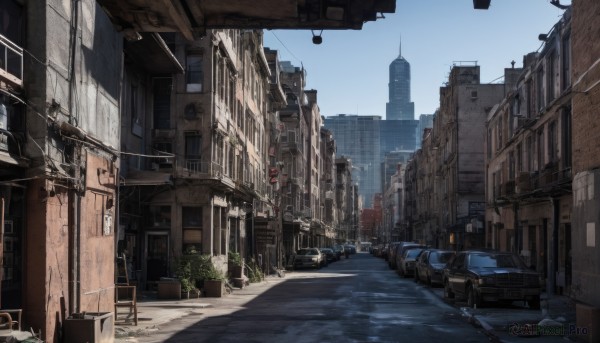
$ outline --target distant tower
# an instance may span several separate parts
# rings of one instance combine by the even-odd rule
[[[386,120],[414,120],[414,104],[411,100],[410,95],[410,85],[411,81],[410,70],[410,64],[402,57],[401,50],[401,41],[400,43],[399,56],[389,65],[389,81],[388,85],[389,89],[389,101],[386,105]]]

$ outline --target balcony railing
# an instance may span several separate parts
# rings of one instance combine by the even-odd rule
[[[211,177],[221,177],[223,174],[223,169],[220,165],[213,162],[203,162],[199,159],[185,159],[184,162],[183,171],[189,173],[190,176],[194,175],[199,176],[202,174],[206,174]]]
[[[15,86],[22,87],[23,71],[23,49],[2,35],[0,35],[0,76],[6,79],[10,83]]]

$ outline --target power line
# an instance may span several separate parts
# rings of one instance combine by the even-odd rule
[[[292,56],[294,58],[301,64],[302,64],[302,62],[280,39],[273,31],[269,31],[280,43]]]

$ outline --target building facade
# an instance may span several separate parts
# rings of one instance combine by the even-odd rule
[[[23,308],[23,327],[31,327],[46,342],[57,342],[61,340],[63,322],[67,316],[84,311],[96,312],[101,311],[112,312],[114,301],[114,257],[119,157],[120,83],[122,68],[123,40],[96,1],[82,1],[75,3],[56,1],[37,2],[35,6],[18,1],[5,1],[0,8],[3,24],[0,30],[0,44],[3,50],[3,62],[0,68],[0,178],[2,241],[0,253],[4,262],[2,289],[2,307]]]
[[[341,115],[325,117],[324,126],[333,133],[336,139],[339,156],[345,156],[352,160],[353,175],[354,181],[358,183],[359,193],[365,208],[371,208],[373,203],[373,198],[374,194],[381,192],[381,180],[380,176],[381,160],[381,136],[380,127],[382,122],[380,116],[363,116],[339,114]]]
[[[600,141],[599,133],[595,126],[600,105],[600,64],[598,58],[600,51],[600,42],[598,38],[600,23],[597,19],[600,14],[600,4],[592,0],[579,0],[572,3],[573,14],[571,24],[572,30],[570,36],[565,36],[563,40],[572,42],[572,58],[568,66],[572,67],[571,73],[565,75],[570,81],[572,89],[572,138],[573,164],[572,169],[573,183],[572,243],[571,250],[573,271],[572,278],[572,297],[578,301],[577,319],[584,321],[593,318],[592,323],[598,323],[598,310],[600,306],[600,297],[595,287],[600,280],[600,268],[598,264],[600,257],[598,238],[600,195],[598,179],[599,174],[600,158],[598,142]],[[591,328],[592,332],[599,330],[598,325]]]
[[[491,111],[487,122],[486,155],[486,246],[500,250],[516,252],[523,256],[527,264],[541,273],[547,282],[547,290],[554,292],[568,293],[571,285],[571,223],[572,201],[571,100],[570,77],[565,77],[571,53],[570,41],[564,39],[570,36],[571,11],[566,11],[561,20],[554,27],[546,38],[544,46],[539,52],[525,55],[523,68],[510,69],[517,82],[510,85],[508,96]]]

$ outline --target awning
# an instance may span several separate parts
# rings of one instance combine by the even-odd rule
[[[171,185],[173,184],[172,175],[171,173],[160,172],[152,171],[138,171],[129,173],[126,177],[122,178],[121,177],[120,186],[130,186]]]

